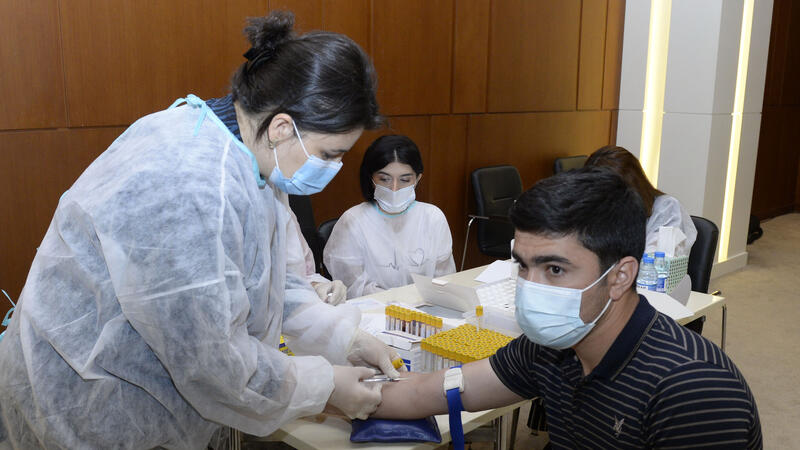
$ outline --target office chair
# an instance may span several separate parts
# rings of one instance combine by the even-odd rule
[[[692,285],[692,290],[705,293],[708,293],[711,271],[718,241],[719,232],[717,226],[712,222],[702,217],[696,216],[690,216],[697,231],[697,237],[691,249],[688,262],[688,270],[687,272],[691,279]]]
[[[554,163],[553,172],[555,174],[566,171],[578,168],[583,167],[585,163],[589,156],[583,155],[578,155],[576,156],[560,157],[555,159]]]
[[[704,293],[708,293],[711,272],[719,235],[718,227],[712,222],[702,217],[696,216],[690,216],[697,231],[697,237],[690,251],[687,273],[691,280],[692,290]],[[701,334],[705,317],[704,316],[684,325],[690,329]]]
[[[314,217],[311,200],[309,196],[289,195],[289,204],[297,219],[303,236],[312,252],[314,258],[317,271],[321,270],[322,252],[325,244],[320,242]]]
[[[321,246],[319,263],[320,267],[319,273],[329,278],[330,274],[324,266],[322,259],[322,254],[325,246],[332,232],[334,227],[338,220],[338,218],[334,218],[326,221],[321,224],[318,229],[317,235]]]
[[[514,234],[514,229],[508,218],[508,213],[513,203],[522,192],[522,181],[518,171],[514,166],[506,165],[497,165],[474,170],[470,176],[475,194],[476,208],[476,215],[469,215],[470,219],[468,223],[461,266],[463,268],[470,228],[473,221],[478,220],[477,229],[477,238],[479,250],[484,254],[492,257],[506,259],[510,258],[510,242]]]

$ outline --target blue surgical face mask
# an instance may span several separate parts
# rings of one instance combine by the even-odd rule
[[[520,327],[528,338],[533,342],[543,346],[558,349],[564,349],[569,348],[581,341],[593,328],[597,321],[605,312],[611,302],[610,298],[601,312],[595,319],[588,323],[584,323],[580,316],[580,308],[583,293],[592,287],[605,277],[616,264],[613,264],[608,270],[589,286],[583,289],[576,289],[552,286],[528,281],[520,277],[517,281],[516,296],[516,318]]]
[[[279,165],[276,150],[274,147],[273,152],[276,165],[269,177],[271,183],[286,193],[294,195],[310,195],[320,192],[335,176],[343,165],[341,161],[325,161],[308,153],[298,130],[293,120],[292,123],[294,129],[303,150],[307,158],[305,162],[294,174],[291,178],[286,178],[281,171]]]

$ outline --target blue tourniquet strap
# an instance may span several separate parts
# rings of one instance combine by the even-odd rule
[[[461,411],[463,411],[463,406],[460,393],[458,388],[454,388],[447,391],[446,395],[448,403],[450,432],[454,450],[464,450],[465,446],[465,442],[461,417]]]

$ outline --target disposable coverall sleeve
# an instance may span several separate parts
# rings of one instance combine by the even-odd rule
[[[347,298],[350,299],[382,291],[385,289],[371,279],[365,266],[365,251],[362,246],[362,242],[365,237],[359,234],[357,223],[349,214],[345,213],[336,224],[328,240],[323,253],[323,260],[333,279],[340,279],[347,287]]]
[[[322,356],[288,356],[276,349],[284,298],[274,295],[284,289],[283,270],[272,270],[273,264],[286,264],[267,245],[270,241],[252,240],[253,230],[261,226],[274,231],[275,222],[251,215],[252,194],[236,191],[236,180],[228,179],[219,186],[205,187],[210,184],[206,179],[158,195],[170,198],[153,200],[154,192],[141,192],[130,197],[143,199],[135,203],[112,200],[126,206],[120,211],[118,225],[98,233],[111,277],[123,314],[162,364],[169,377],[163,385],[174,386],[185,400],[207,420],[231,426],[251,434],[264,435],[272,432],[285,422],[322,411],[333,389],[333,368]],[[293,324],[311,309],[291,299],[284,315]],[[262,287],[266,280],[280,280],[277,290],[267,281],[267,299]],[[130,185],[146,187],[146,177]],[[308,298],[315,295],[309,288]]]
[[[313,354],[325,357],[331,364],[348,365],[346,358],[359,324],[361,316],[358,308],[347,304],[335,306],[322,302],[316,293],[306,280],[296,274],[287,273],[287,284],[284,314],[283,333],[287,340],[287,345],[295,355]]]

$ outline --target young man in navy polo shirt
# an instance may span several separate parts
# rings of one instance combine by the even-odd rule
[[[516,296],[516,318],[524,333],[490,358],[465,365],[460,370],[408,375],[410,380],[384,386],[382,403],[374,417],[415,418],[447,413],[449,404],[475,411],[505,406],[528,398],[543,397],[552,445],[557,448],[657,448],[680,447],[761,448],[761,430],[755,401],[745,379],[730,359],[714,344],[658,312],[635,289],[638,261],[644,250],[646,216],[638,195],[613,173],[601,168],[584,168],[543,179],[518,199],[509,214],[516,230],[513,257],[520,264]]]

